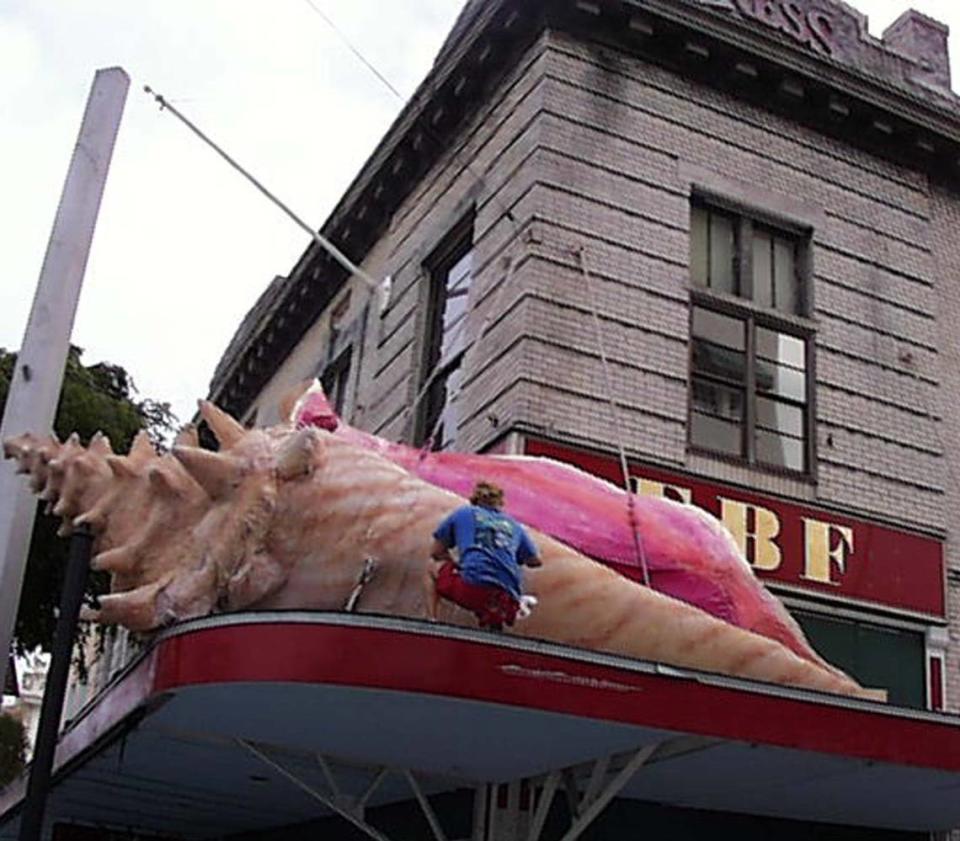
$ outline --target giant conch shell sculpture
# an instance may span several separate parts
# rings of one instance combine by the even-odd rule
[[[169,454],[159,455],[144,433],[136,438],[128,456],[114,454],[107,438],[98,435],[84,448],[76,436],[61,444],[55,438],[26,435],[4,442],[4,456],[17,459],[19,472],[30,474],[31,487],[63,521],[62,534],[87,523],[95,534],[94,568],[111,572],[112,590],[86,618],[143,632],[213,613],[250,609],[355,610],[409,617],[424,616],[423,577],[436,524],[465,501],[463,495],[476,479],[489,478],[506,488],[508,510],[529,527],[544,564],[526,574],[526,589],[539,600],[531,616],[517,623],[512,633],[676,666],[852,696],[882,699],[818,657],[780,603],[763,588],[723,527],[698,509],[665,500],[637,498],[634,519],[642,539],[652,587],[629,578],[633,528],[623,492],[576,469],[547,459],[427,453],[390,443],[340,423],[318,388],[304,388],[286,401],[285,422],[273,428],[249,430],[209,402],[201,402],[201,413],[221,445],[217,453],[199,447],[195,430],[182,431]],[[440,621],[472,626],[473,616],[444,603]]]

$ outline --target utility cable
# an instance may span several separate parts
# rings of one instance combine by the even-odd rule
[[[310,0],[303,0],[311,9],[324,20],[327,24],[353,54],[360,61],[387,87],[394,96],[402,101],[406,99],[397,89],[363,54],[358,48],[354,46],[344,33],[338,28],[334,21]]]
[[[604,385],[610,409],[610,416],[616,439],[624,487],[627,497],[628,515],[637,562],[641,567],[645,584],[649,588],[651,584],[645,549],[637,520],[636,507],[636,496],[631,484],[618,406],[614,396],[610,366],[605,347],[596,297],[593,293],[591,272],[588,267],[585,247],[581,246],[576,252],[586,286],[586,297],[590,302],[604,378]]]
[[[161,110],[169,111],[251,183],[266,197],[279,208],[353,276],[359,277],[372,291],[379,288],[379,284],[365,271],[348,258],[337,246],[308,224],[225,151],[211,139],[161,95],[153,91],[148,85],[143,90],[160,104]]]
[[[328,15],[318,8],[312,0],[305,0],[306,4],[327,23],[332,30],[342,41],[345,45],[399,101],[406,103],[407,99],[386,77],[346,36],[336,25]],[[421,126],[421,130],[425,137],[429,138],[439,149],[446,150],[447,146],[428,126]],[[506,218],[516,229],[517,224],[512,212],[498,197],[494,196],[492,200],[501,210]],[[484,179],[468,162],[464,162],[464,169],[474,178],[476,183],[483,183]],[[459,153],[453,156],[453,162],[458,162]],[[411,100],[415,98],[415,93]]]

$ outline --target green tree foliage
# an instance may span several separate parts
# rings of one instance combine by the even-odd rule
[[[159,445],[173,428],[175,420],[168,405],[148,399],[139,399],[131,377],[122,367],[106,363],[86,366],[82,363],[82,350],[73,346],[69,352],[61,395],[55,422],[55,432],[61,441],[76,431],[85,445],[98,430],[109,437],[116,453],[126,452],[136,434],[144,428]],[[39,647],[50,650],[55,624],[55,608],[58,603],[67,556],[67,541],[56,536],[58,524],[55,517],[45,514],[41,504],[35,523],[15,630],[15,645],[20,653]],[[5,404],[17,355],[0,348],[0,412]],[[87,592],[91,595],[107,592],[109,580],[103,574],[91,574]]]
[[[8,715],[0,714],[0,790],[16,778],[22,770],[25,762],[26,738],[24,728],[20,721]]]

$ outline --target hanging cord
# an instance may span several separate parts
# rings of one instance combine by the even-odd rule
[[[488,311],[475,337],[469,341],[464,351],[460,369],[462,373],[461,380],[454,393],[449,396],[448,404],[453,404],[459,397],[465,383],[466,374],[469,370],[468,362],[473,360],[473,354],[478,346],[489,330],[494,316],[498,313],[498,308],[505,289],[509,286],[514,277],[517,261],[511,254],[508,258],[508,264],[506,272],[495,292]],[[441,359],[434,368],[414,402],[408,410],[404,431],[429,387],[435,380],[442,368]],[[442,412],[435,422],[421,449],[421,459],[432,450],[443,419]],[[462,324],[466,324],[467,318],[465,314]],[[468,306],[467,313],[471,312]]]
[[[586,287],[586,297],[590,302],[604,378],[604,384],[610,409],[610,417],[615,433],[624,488],[627,495],[628,519],[633,538],[634,550],[637,563],[641,566],[645,585],[651,588],[651,583],[645,550],[637,519],[636,506],[636,497],[631,484],[619,413],[619,408],[614,396],[612,376],[603,338],[603,333],[595,295],[592,286],[592,277],[587,264],[586,250],[583,245],[575,250]]]

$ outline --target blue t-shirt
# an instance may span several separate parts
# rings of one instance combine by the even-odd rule
[[[472,584],[497,586],[508,591],[515,599],[520,600],[522,588],[522,576],[520,565],[538,556],[536,548],[526,531],[516,520],[499,510],[477,506],[464,506],[447,517],[434,532],[434,538],[448,548],[457,547],[460,573],[465,581]]]

